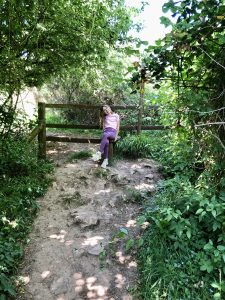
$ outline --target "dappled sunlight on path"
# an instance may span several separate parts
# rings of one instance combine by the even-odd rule
[[[135,202],[136,188],[141,192],[145,192],[150,196],[155,189],[155,184],[160,178],[153,162],[149,160],[131,161],[120,161],[107,170],[101,169],[90,159],[68,162],[65,153],[71,153],[71,148],[68,149],[62,144],[63,152],[56,157],[57,153],[53,154],[59,167],[55,170],[55,179],[44,198],[40,199],[39,203],[41,208],[30,237],[31,242],[26,250],[24,266],[20,274],[21,279],[24,283],[25,294],[20,296],[19,300],[126,300],[136,299],[129,294],[129,289],[134,288],[137,278],[137,264],[133,251],[125,251],[127,240],[138,238],[141,232],[148,224],[139,225],[137,221],[141,205]],[[122,239],[117,234],[122,228],[125,235]],[[149,189],[149,185],[154,188]]]

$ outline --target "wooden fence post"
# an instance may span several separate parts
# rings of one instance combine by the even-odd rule
[[[144,96],[144,81],[142,78],[140,86],[140,98],[139,103],[138,118],[137,130],[137,134],[140,134],[141,132],[142,118],[143,112]]]
[[[41,130],[39,131],[38,138],[38,157],[41,159],[46,159],[46,128],[45,111],[45,103],[41,102],[39,102],[38,105],[38,125],[41,126]]]

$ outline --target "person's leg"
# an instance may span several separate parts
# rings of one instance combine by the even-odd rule
[[[104,156],[105,159],[108,159],[108,154],[109,142],[109,138],[115,138],[116,134],[116,130],[111,128],[108,128],[104,131],[100,146],[100,151]]]
[[[104,132],[104,134],[102,140],[101,146],[101,150],[105,151],[104,152],[104,159],[101,165],[102,168],[106,168],[108,164],[108,156],[109,142],[109,138],[115,138],[116,134],[116,130],[109,128]]]
[[[107,151],[109,142],[108,138],[108,134],[110,134],[106,131],[104,131],[103,134],[100,145],[100,151],[103,156],[103,158],[107,158]]]

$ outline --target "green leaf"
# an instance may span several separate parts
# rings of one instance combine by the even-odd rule
[[[135,68],[130,66],[126,69],[128,69],[128,72],[132,72],[136,69]]]
[[[189,228],[186,233],[186,234],[189,240],[191,237],[191,230]]]
[[[164,27],[167,27],[171,25],[172,25],[172,23],[170,19],[164,16],[160,17],[160,19],[161,22],[160,23],[164,25],[166,26]]]
[[[221,228],[221,224],[219,222],[215,221],[213,223],[213,231],[215,231],[219,228]]]
[[[3,290],[7,292],[12,296],[16,296],[16,293],[11,283],[7,277],[3,274],[0,274],[0,282],[3,287]]]
[[[214,288],[220,289],[220,284],[216,282],[215,282],[210,285]]]
[[[129,239],[126,243],[125,250],[128,251],[134,246],[134,240],[133,239]]]
[[[199,214],[203,212],[203,209],[201,208],[197,210],[196,213],[197,214]]]
[[[213,297],[213,298],[217,300],[221,300],[222,298],[221,297],[221,293],[218,292],[214,294]]]
[[[144,244],[144,239],[143,238],[139,238],[138,241],[137,246],[140,247]]]
[[[146,46],[150,43],[148,41],[141,41],[141,44]]]
[[[120,228],[120,232],[125,234],[128,235],[128,230],[125,228]]]
[[[207,271],[209,274],[213,269],[213,265],[212,267],[211,261],[207,260],[205,261],[204,261],[200,268],[200,270],[205,271]]]
[[[217,214],[216,210],[212,210],[212,214],[214,217],[215,218]]]
[[[209,243],[205,244],[203,248],[205,250],[212,250],[214,248],[211,240],[210,239]]]
[[[225,246],[221,245],[218,245],[217,248],[219,251],[225,251]]]

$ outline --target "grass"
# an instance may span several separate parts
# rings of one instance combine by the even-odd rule
[[[160,299],[169,300],[206,300],[213,299],[212,293],[210,296],[210,286],[204,281],[204,277],[198,276],[200,272],[199,272],[198,267],[190,250],[188,249],[182,251],[177,251],[172,245],[168,247],[168,242],[156,231],[150,227],[144,238],[144,244],[141,248],[138,255],[139,261],[140,284],[139,289],[139,294],[141,295],[141,299],[146,300],[162,300]],[[200,277],[202,281],[198,281]]]
[[[93,175],[97,177],[98,178],[107,178],[107,176],[108,174],[106,169],[100,168],[96,168],[94,171]]]

